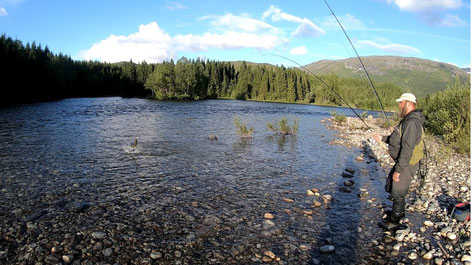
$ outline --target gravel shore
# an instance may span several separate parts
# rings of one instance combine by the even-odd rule
[[[427,135],[426,142],[428,153],[428,173],[424,180],[416,176],[410,187],[410,194],[407,198],[407,213],[401,222],[408,227],[395,233],[385,232],[383,238],[378,241],[378,247],[374,255],[378,256],[377,263],[382,264],[471,264],[470,247],[470,221],[460,222],[450,216],[455,204],[462,202],[470,202],[470,157],[454,153],[447,146],[444,141],[437,137]],[[388,135],[390,131],[382,127],[383,120],[370,116],[365,120],[371,129],[367,130],[364,124],[357,118],[347,117],[346,121],[339,123],[333,117],[325,124],[330,128],[337,130],[339,137],[332,141],[333,144],[341,144],[349,147],[354,146],[362,148],[363,153],[357,158],[361,160],[365,157],[374,158],[385,170],[385,178],[393,165],[393,160],[388,156],[386,144],[376,142],[370,137],[375,134]],[[383,212],[389,205],[384,205]]]

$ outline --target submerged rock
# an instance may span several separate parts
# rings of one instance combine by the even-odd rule
[[[320,252],[325,254],[329,254],[334,252],[335,251],[335,247],[332,245],[325,245],[321,247],[320,248]]]

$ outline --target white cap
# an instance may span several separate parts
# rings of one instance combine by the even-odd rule
[[[408,101],[412,102],[416,104],[416,99],[415,95],[414,95],[411,93],[403,93],[400,98],[396,99],[396,102]]]

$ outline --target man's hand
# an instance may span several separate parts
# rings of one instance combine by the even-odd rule
[[[395,171],[392,178],[394,182],[399,182],[400,180],[400,173],[396,172]]]

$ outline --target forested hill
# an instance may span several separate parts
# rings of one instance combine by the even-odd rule
[[[396,85],[407,91],[413,92],[422,98],[428,94],[444,90],[448,86],[455,82],[456,77],[459,77],[461,81],[469,80],[471,75],[462,69],[450,64],[428,60],[410,57],[386,56],[368,56],[361,57],[366,68],[374,83],[374,84],[388,82]],[[324,74],[333,73],[342,78],[365,79],[366,77],[357,57],[339,60],[321,60],[305,66],[310,70],[317,74]]]

